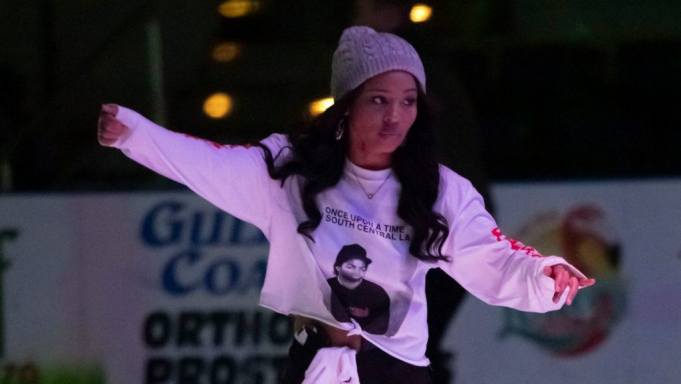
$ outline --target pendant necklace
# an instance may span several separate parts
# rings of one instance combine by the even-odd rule
[[[354,170],[354,167],[351,165],[350,167],[351,171],[355,177],[355,178],[366,196],[367,196],[368,199],[373,199],[373,198],[379,191],[391,176],[392,174],[392,170],[391,170],[386,178],[376,190],[374,193],[368,193],[359,179]]]

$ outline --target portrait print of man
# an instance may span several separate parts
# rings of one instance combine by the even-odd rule
[[[388,329],[390,313],[390,299],[386,291],[378,285],[365,279],[365,275],[372,260],[367,257],[365,249],[357,244],[343,246],[337,256],[334,265],[334,272],[335,276],[327,280],[332,290],[331,299],[331,312],[335,319],[341,322],[350,322],[353,318],[361,327],[367,333],[380,335],[385,333]]]

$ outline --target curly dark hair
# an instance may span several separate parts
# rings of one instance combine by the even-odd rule
[[[401,185],[397,214],[414,229],[414,234],[408,250],[413,256],[425,262],[450,261],[450,257],[442,254],[442,245],[449,233],[447,220],[440,214],[432,210],[438,195],[440,180],[439,167],[435,145],[434,125],[431,120],[432,111],[425,95],[419,90],[417,101],[417,117],[406,138],[406,145],[394,151],[392,167],[394,174]],[[361,86],[343,97],[299,132],[289,135],[290,146],[281,150],[275,157],[268,147],[260,143],[258,147],[262,148],[270,177],[275,180],[281,180],[282,187],[289,176],[300,175],[304,181],[301,190],[302,206],[309,220],[298,225],[298,232],[314,241],[312,233],[320,224],[322,216],[315,199],[316,195],[336,185],[342,177],[349,145],[348,134],[343,135],[342,140],[335,140],[335,134],[338,124],[361,91]],[[282,153],[288,149],[292,152],[283,164],[276,166],[275,162]]]

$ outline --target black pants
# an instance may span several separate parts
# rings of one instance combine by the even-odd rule
[[[358,374],[361,384],[383,384],[387,383],[402,384],[431,384],[429,368],[411,365],[389,355],[378,348],[372,346],[364,339],[363,344],[368,347],[357,353],[356,357]],[[303,381],[306,371],[316,354],[317,350],[303,346],[294,339],[281,377],[280,384],[299,384]]]

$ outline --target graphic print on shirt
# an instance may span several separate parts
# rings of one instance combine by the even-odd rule
[[[390,318],[390,298],[384,288],[364,278],[368,268],[372,261],[367,255],[366,250],[358,244],[344,245],[338,253],[334,265],[335,276],[327,280],[331,288],[330,310],[335,319],[341,322],[350,322],[353,318],[365,332],[377,335],[384,335],[388,329]]]
[[[346,245],[357,244],[364,248],[367,258],[373,260],[365,276],[369,279],[362,287],[377,285],[387,293],[389,307],[385,315],[388,319],[371,326],[366,333],[390,338],[398,333],[411,309],[415,294],[414,287],[419,285],[423,278],[419,273],[423,273],[423,269],[417,268],[421,262],[409,253],[413,230],[408,224],[394,215],[397,206],[388,206],[383,203],[376,203],[365,205],[366,196],[362,194],[352,195],[352,191],[345,191],[342,184],[339,191],[331,191],[324,197],[329,203],[321,206],[323,215],[321,224],[315,234],[315,242],[311,244],[311,248],[330,288],[336,283],[328,282],[337,279],[336,260],[341,249]],[[331,313],[331,301],[336,300],[329,289],[324,302]],[[353,319],[364,329],[364,325],[356,319]],[[350,322],[350,315],[346,315],[346,321]],[[339,322],[339,318],[330,314]],[[379,334],[382,328],[386,330]]]

